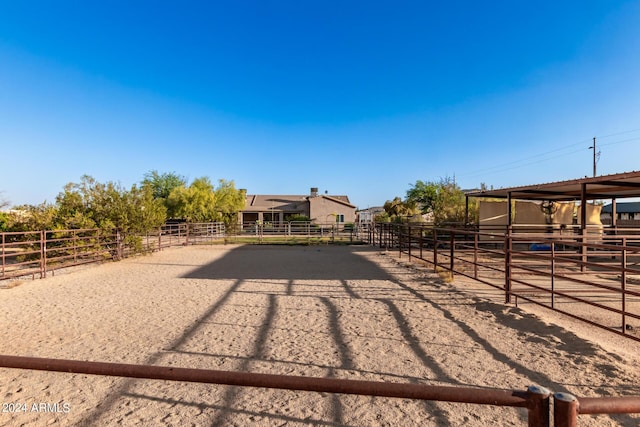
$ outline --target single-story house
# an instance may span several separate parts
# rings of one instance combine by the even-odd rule
[[[244,223],[259,221],[265,223],[269,222],[275,224],[285,223],[298,216],[308,217],[315,224],[330,223],[353,223],[356,219],[356,207],[350,203],[348,196],[344,195],[339,196],[323,194],[319,194],[317,188],[311,188],[310,194],[306,195],[247,195],[244,209],[239,214],[239,222]]]
[[[640,220],[640,202],[616,202],[616,219],[624,221],[626,220],[631,221],[636,220]],[[603,207],[601,213],[601,218],[604,220],[609,220],[609,223],[612,218],[612,212],[613,208],[612,204],[608,204]]]

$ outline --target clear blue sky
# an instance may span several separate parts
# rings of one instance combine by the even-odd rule
[[[232,180],[251,194],[306,194],[311,186],[333,194],[347,194],[359,208],[377,205],[404,193],[417,179],[431,181],[454,176],[461,188],[474,188],[483,183],[496,188],[578,178],[592,174],[591,137],[597,137],[599,175],[640,169],[640,1],[418,1],[414,2],[342,1],[146,1],[5,1],[0,3],[0,197],[14,204],[52,202],[67,182],[78,182],[83,174],[129,187],[150,170],[177,173],[191,179],[203,176]]]

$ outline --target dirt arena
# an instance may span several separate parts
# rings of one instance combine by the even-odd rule
[[[56,273],[56,277],[25,282],[0,292],[0,325],[3,330],[1,354],[351,379],[524,390],[531,383],[580,396],[640,395],[639,344],[541,311],[536,313],[500,304],[500,295],[468,280],[445,283],[436,275],[378,249],[365,246],[228,246],[179,247],[148,256]],[[5,369],[0,369],[1,425],[16,426],[67,425],[102,426],[120,425],[227,426],[265,425],[366,426],[451,426],[526,425],[525,409],[327,394]],[[635,415],[581,416],[580,426],[637,426],[640,420]]]

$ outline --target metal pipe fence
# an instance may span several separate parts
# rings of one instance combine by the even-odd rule
[[[434,386],[411,383],[399,383],[282,375],[173,367],[98,362],[5,355],[0,355],[0,367],[55,372],[188,382],[317,392],[398,398],[522,408],[527,409],[527,426],[532,427],[550,426],[551,403],[553,403],[554,427],[577,427],[578,416],[592,414],[621,414],[640,413],[640,396],[592,398],[579,398],[567,393],[555,393],[551,400],[551,391],[541,386],[528,386],[526,390],[513,390],[444,386]]]
[[[554,427],[578,427],[578,416],[583,415],[610,414],[625,414],[640,413],[640,397],[635,396],[621,397],[579,398],[568,393],[554,393],[553,399]]]
[[[198,244],[216,241],[225,238],[225,227],[223,223],[182,223],[178,224],[169,224],[145,233],[125,233],[95,229],[52,230],[28,232],[8,232],[0,233],[0,280],[25,277],[44,278],[49,274],[55,274],[55,270],[91,263],[95,263],[126,258],[141,253],[149,253],[173,246],[181,246],[189,244]]]
[[[465,276],[503,291],[507,303],[530,303],[546,307],[574,318],[635,340],[640,341],[640,334],[630,321],[640,326],[640,236],[632,234],[572,235],[536,233],[509,233],[503,234],[408,224],[376,224],[377,237],[369,241],[384,247],[397,249],[400,257],[406,254],[410,259],[419,259],[433,266],[434,271]]]
[[[543,387],[529,386],[525,391],[444,386],[434,386],[411,383],[396,383],[313,377],[294,376],[172,367],[96,362],[0,355],[0,367],[83,374],[204,383],[330,393],[412,399],[523,408],[527,409],[528,427],[542,427],[549,426],[550,414],[550,392]]]
[[[435,272],[446,272],[471,278],[500,290],[504,293],[505,303],[524,302],[539,305],[592,325],[640,342],[640,231],[636,229],[588,229],[585,234],[564,230],[547,234],[542,227],[535,234],[530,226],[516,229],[476,231],[463,228],[442,228],[425,225],[385,223],[374,226],[375,234],[370,237],[369,243],[397,251],[400,257],[407,255],[410,262],[414,258],[433,266]],[[555,426],[577,426],[577,415],[584,414],[640,413],[640,396],[609,398],[576,398],[559,392],[554,400]]]
[[[116,231],[111,232],[98,229],[35,231],[31,232],[8,232],[0,233],[0,280],[22,277],[44,278],[49,274],[54,274],[57,269],[110,260],[118,260],[139,254],[157,251],[170,247],[208,243],[225,240],[239,241],[243,238],[256,239],[261,243],[268,243],[283,239],[288,242],[346,242],[350,243],[366,241],[371,231],[369,224],[293,222],[273,223],[245,223],[229,229],[221,222],[209,223],[172,223],[144,233],[123,233]]]
[[[302,239],[309,241],[324,241],[328,240],[334,242],[339,241],[344,242],[367,241],[369,232],[369,224],[331,222],[321,223],[306,221],[276,222],[246,222],[239,225],[237,230],[229,230],[226,237],[247,238],[253,238],[263,241],[268,242],[270,238],[277,239],[283,239],[291,241],[296,241]]]

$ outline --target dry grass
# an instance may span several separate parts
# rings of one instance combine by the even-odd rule
[[[437,266],[436,271],[436,272],[440,278],[442,280],[446,283],[450,283],[453,282],[453,276],[452,272],[443,268]]]

